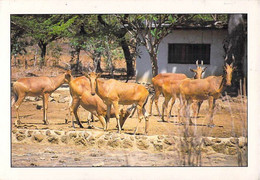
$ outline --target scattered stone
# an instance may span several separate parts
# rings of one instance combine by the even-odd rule
[[[65,143],[66,145],[68,142],[68,137],[65,135],[61,137],[61,142]]]
[[[55,100],[59,103],[64,103],[70,100],[70,98],[65,96],[61,96],[58,100]],[[55,98],[54,97],[54,99],[55,99]]]
[[[141,136],[141,139],[145,140],[148,139],[147,136]]]
[[[237,148],[235,147],[228,147],[227,149],[227,153],[225,153],[229,155],[233,155],[237,154]]]
[[[82,145],[87,146],[87,142],[83,137],[79,137],[74,139],[75,145]]]
[[[224,153],[225,151],[225,144],[223,143],[217,143],[215,144],[214,144],[211,146],[214,151],[220,153]]]
[[[115,148],[119,146],[120,144],[120,140],[118,139],[113,139],[109,141],[108,141],[107,145],[113,148]]]
[[[30,96],[26,96],[25,99],[25,101],[35,101],[35,97]]]
[[[46,133],[47,136],[50,136],[51,135],[51,131],[49,130],[47,130]]]
[[[55,102],[55,99],[51,97],[49,98],[49,102]]]
[[[81,159],[79,158],[74,158],[74,161],[81,161]]]
[[[58,157],[59,156],[55,155],[50,158],[54,159],[57,159]]]
[[[176,151],[176,148],[173,146],[168,146],[167,151]]]
[[[120,139],[123,140],[125,139],[125,135],[124,134],[120,134]]]
[[[232,144],[237,144],[239,140],[237,139],[239,138],[231,138],[230,141]]]
[[[164,143],[168,145],[173,145],[174,144],[174,140],[170,138],[166,138],[165,140],[164,138]]]
[[[61,132],[59,131],[54,131],[57,135],[61,135]]]
[[[59,139],[55,136],[51,136],[48,138],[48,142],[52,143],[53,144],[58,144],[59,143]]]
[[[140,139],[140,136],[136,135],[135,138],[136,139],[138,139],[136,140]]]
[[[21,134],[19,133],[17,134],[16,135],[16,139],[19,141],[21,141],[25,139],[26,138],[25,134]]]
[[[130,136],[130,140],[134,141],[134,137],[132,136]]]
[[[203,138],[204,145],[206,146],[210,146],[214,143],[210,142],[212,141],[207,138]]]
[[[75,138],[77,137],[77,133],[75,132],[71,132],[69,135],[70,139]]]
[[[26,132],[26,130],[20,130],[19,133],[21,134],[25,134]]]
[[[90,135],[88,132],[84,132],[84,138],[87,139]]]
[[[106,134],[104,138],[105,140],[109,140],[110,139],[110,135],[108,134]]]
[[[246,144],[247,146],[247,142],[246,138],[242,137],[244,138],[240,138],[239,141],[239,143],[238,144],[240,148],[243,148]]]
[[[162,151],[163,149],[163,145],[158,143],[154,143],[153,145],[156,151]]]
[[[139,140],[139,142],[138,140],[136,144],[139,149],[144,150],[148,149],[149,147],[149,143],[145,140]]]
[[[104,162],[98,162],[100,163],[93,164],[92,167],[100,167],[104,166]]]
[[[30,166],[36,167],[39,166],[35,163],[30,163]]]
[[[43,99],[42,98],[38,96],[37,95],[34,99],[35,101],[39,101]]]
[[[64,164],[66,162],[63,160],[59,160],[59,164],[60,163]]]
[[[31,137],[33,133],[33,131],[28,131],[27,133],[27,137]]]
[[[163,139],[165,137],[161,135],[158,135],[157,138],[159,139]]]
[[[122,143],[122,147],[125,148],[129,148],[133,147],[133,142],[132,141],[128,139],[124,139]]]
[[[54,154],[56,153],[52,150],[47,149],[47,150],[44,151],[44,153]]]
[[[38,142],[40,142],[44,139],[44,135],[40,134],[35,134],[34,136],[34,140]]]
[[[212,142],[217,143],[221,143],[221,139],[217,138],[216,138],[212,140]]]
[[[106,143],[106,141],[102,139],[99,139],[97,142],[97,146],[100,148],[104,147]]]
[[[112,139],[116,139],[119,138],[119,135],[115,133],[111,136]]]
[[[57,93],[53,93],[51,96],[51,98],[52,98],[56,101],[58,101],[61,95]]]
[[[88,141],[91,141],[89,142],[94,141],[95,141],[95,137],[94,136],[90,136],[88,139]]]
[[[38,104],[37,103],[36,108],[37,110],[41,110],[43,106]]]
[[[233,143],[232,144],[229,140],[226,144],[227,147],[236,147],[236,144]]]

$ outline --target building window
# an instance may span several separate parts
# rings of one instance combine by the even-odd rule
[[[196,60],[203,60],[204,64],[210,64],[210,44],[168,44],[168,63],[185,64],[195,64],[196,62]]]

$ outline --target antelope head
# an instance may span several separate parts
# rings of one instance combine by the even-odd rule
[[[232,76],[233,71],[237,68],[233,67],[233,63],[235,62],[235,58],[233,53],[232,55],[232,63],[230,64],[226,63],[226,65],[224,67],[224,71],[225,75],[226,83],[227,86],[231,86]],[[226,55],[225,60],[226,62],[228,59],[228,55]]]
[[[235,69],[233,66],[233,63],[230,64],[230,65],[226,63],[226,65],[224,67],[225,72],[226,84],[227,86],[231,86],[232,76],[232,74]]]
[[[97,80],[101,75],[100,73],[90,72],[91,73],[86,73],[85,76],[89,79],[91,88],[91,95],[94,96],[96,94]]]
[[[203,68],[202,65],[203,67],[203,61],[201,61],[201,66],[199,66],[198,61],[197,59],[196,64],[197,68],[195,69],[191,69],[190,67],[190,71],[195,73],[194,78],[195,79],[201,79],[202,77],[203,72],[205,71],[207,67]]]
[[[67,70],[64,74],[65,76],[65,80],[64,81],[68,83],[69,83],[72,77],[71,70]]]

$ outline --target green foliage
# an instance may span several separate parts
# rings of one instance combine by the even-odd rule
[[[81,14],[77,15],[45,14],[40,14],[36,15],[11,15],[11,54],[21,54],[26,53],[26,47],[37,43],[41,49],[57,39],[64,38],[69,41],[72,50],[71,54],[79,53],[81,49],[89,53],[89,55],[93,57],[98,54],[106,58],[117,59],[125,58],[121,48],[122,41],[127,42],[128,47],[132,48],[131,57],[133,57],[136,51],[135,49],[137,43],[141,44],[147,47],[149,54],[158,53],[158,46],[162,39],[167,36],[175,25],[191,21],[199,23],[207,21],[220,21],[227,22],[227,14],[117,14],[101,15],[102,17],[103,23],[100,22],[97,14],[91,15],[85,15]],[[58,59],[61,52],[58,46],[52,52],[52,56]],[[110,51],[108,56],[108,50]]]
[[[54,66],[58,65],[59,61],[60,61],[60,57],[62,53],[62,49],[60,45],[57,43],[52,42],[51,44],[50,42],[49,49],[51,49],[50,52],[50,54],[53,58],[53,64]]]
[[[23,39],[21,38],[27,39],[30,43],[34,44],[38,44],[42,51],[42,57],[40,58],[44,58],[45,54],[44,55],[45,51],[43,50],[44,46],[46,47],[49,43],[53,41],[63,37],[67,37],[69,32],[68,31],[69,28],[73,23],[77,17],[76,15],[72,17],[68,15],[53,15],[45,14],[41,15],[11,15],[11,27],[14,32],[23,32],[21,36],[14,37],[14,39]],[[15,41],[11,42],[14,43],[19,41]],[[16,43],[16,45],[14,46],[20,45]]]

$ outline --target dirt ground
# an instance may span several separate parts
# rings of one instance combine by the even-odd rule
[[[83,147],[79,146],[64,145],[42,144],[12,143],[12,167],[45,166],[43,167],[82,166],[92,166],[96,167],[101,166],[179,166],[179,156],[174,152],[161,152],[157,153],[145,151],[131,150],[107,150],[95,149],[87,150]],[[231,137],[239,137],[247,134],[247,99],[240,96],[236,97],[225,96],[217,100],[214,116],[214,122],[217,127],[211,128],[207,127],[207,122],[206,118],[208,111],[208,102],[203,102],[200,113],[198,118],[191,118],[195,125],[188,127],[195,132],[197,136],[222,138]],[[70,122],[69,109],[69,90],[67,85],[58,89],[52,94],[53,98],[58,97],[63,101],[55,100],[50,100],[48,108],[48,115],[49,125],[43,125],[43,111],[39,107],[43,104],[41,99],[36,101],[27,100],[22,103],[19,110],[22,123],[19,129],[44,129],[68,131],[74,130]],[[183,136],[183,125],[179,124],[177,115],[178,100],[173,108],[172,115],[169,123],[163,122],[159,116],[153,104],[153,114],[149,119],[149,126],[148,135],[162,135]],[[202,166],[237,166],[237,157],[216,152],[209,154],[202,154]],[[34,69],[22,70],[12,68],[12,81],[29,73],[40,75],[42,74],[57,75],[59,70],[58,69],[52,70],[46,69],[38,70]],[[138,121],[136,112],[133,117],[127,119],[124,125],[122,133],[133,135],[133,133]],[[79,117],[85,129],[88,127],[87,118],[88,112],[81,107],[78,110]],[[113,132],[117,132],[116,123],[115,119],[111,117],[109,131]],[[137,134],[144,134],[144,120],[139,127]],[[93,126],[101,128],[101,124],[96,117],[94,122],[90,122]],[[16,115],[13,108],[10,116],[13,123],[16,119]],[[164,99],[161,95],[159,101],[160,110]],[[150,97],[145,109],[149,112]],[[100,129],[92,129],[89,131],[104,131]],[[12,130],[18,129],[12,123]],[[76,125],[75,130],[83,130]],[[68,120],[68,125],[64,122]],[[127,108],[126,106],[121,108]]]
[[[214,122],[216,126],[213,128],[207,127],[208,122],[206,118],[208,110],[208,105],[207,101],[204,101],[201,107],[200,113],[198,118],[192,118],[192,121],[197,125],[190,128],[197,128],[197,133],[201,133],[202,136],[219,137],[241,137],[245,131],[246,134],[247,126],[247,104],[246,100],[240,97],[235,97],[231,98],[230,96],[217,100],[214,116]],[[47,129],[45,128],[60,130],[73,130],[71,123],[65,124],[65,119],[70,120],[69,111],[69,101],[62,103],[55,101],[50,101],[48,107],[48,119],[50,123],[48,126],[43,124],[43,113],[42,109],[37,109],[36,105],[42,105],[42,99],[37,101],[29,101],[23,102],[19,109],[22,125],[34,125],[27,128],[35,128],[36,125],[38,129]],[[153,103],[153,114],[149,119],[149,130],[148,135],[180,135],[181,131],[180,130],[182,126],[178,121],[177,112],[178,103],[177,101],[173,108],[172,115],[170,119],[170,123],[163,122],[159,116]],[[124,125],[123,133],[133,133],[134,130],[138,121],[136,112],[133,117],[127,119]],[[84,127],[88,127],[87,121],[88,111],[80,107],[78,111],[79,117]],[[60,88],[53,93],[53,96],[60,96],[66,99],[70,98],[68,87]],[[116,132],[117,131],[115,118],[110,118],[110,131]],[[91,122],[92,125],[101,128],[101,124],[96,117],[93,122]],[[143,134],[144,132],[144,120],[139,127],[138,133]],[[160,109],[164,99],[164,98],[160,95],[159,102]],[[13,121],[17,118],[13,109],[12,112],[12,119]],[[150,98],[146,105],[146,109],[149,113]],[[77,126],[76,124],[76,129],[81,129]],[[125,109],[126,107],[120,107]]]
[[[12,167],[19,167],[37,166],[42,167],[70,167],[89,166],[93,167],[106,166],[180,166],[180,156],[175,152],[154,152],[135,150],[106,150],[97,148],[88,150],[80,146],[64,145],[40,144],[12,143]],[[196,126],[190,126],[191,130],[196,130],[198,136],[213,137],[217,137],[221,138],[228,137],[240,137],[247,129],[247,107],[246,102],[241,103],[242,99],[237,97],[228,99],[226,98],[218,99],[214,120],[216,127],[212,128],[206,127],[207,123],[206,118],[208,105],[206,101],[202,105],[199,117],[192,119]],[[19,129],[49,129],[67,131],[73,130],[71,123],[66,124],[65,119],[70,120],[69,111],[69,102],[63,102],[53,101],[49,102],[48,117],[50,125],[43,125],[43,114],[42,110],[35,107],[42,104],[42,100],[37,101],[27,101],[23,102],[20,108],[20,116],[22,123]],[[154,115],[149,118],[149,130],[148,135],[172,135],[183,136],[183,126],[178,121],[176,114],[177,103],[174,107],[170,123],[162,122],[156,111],[154,106]],[[202,155],[202,166],[237,166],[237,155],[227,155],[220,153],[210,152]],[[122,133],[132,134],[138,121],[136,113],[132,118],[127,119]],[[86,120],[89,113],[80,106],[78,114],[85,128],[89,127]],[[68,87],[60,88],[52,95],[68,99],[69,95]],[[115,117],[110,120],[110,127],[109,131],[113,132],[117,132]],[[101,124],[96,117],[91,124],[97,127],[102,128]],[[144,122],[142,122],[137,133],[137,134],[144,134]],[[12,109],[12,121],[16,120],[16,114]],[[159,97],[159,102],[160,108],[163,101],[163,97]],[[104,131],[100,129],[91,129],[91,131]],[[83,130],[76,125],[75,130]],[[150,102],[148,101],[146,107],[147,111]],[[12,125],[14,131],[17,128]]]

